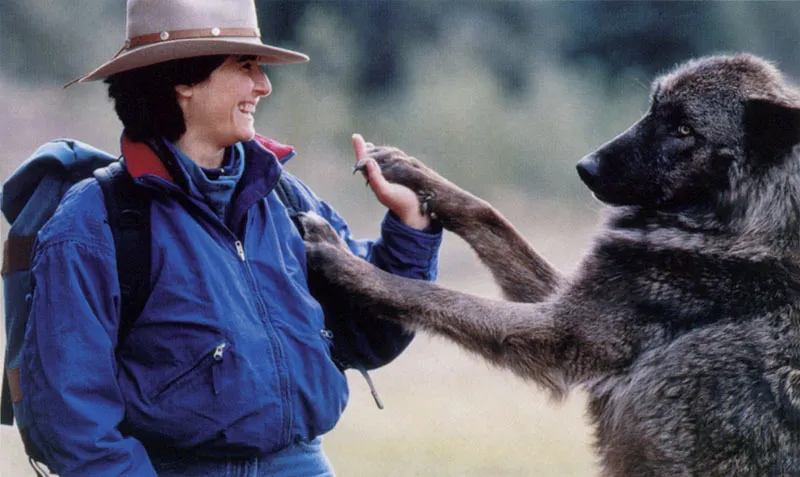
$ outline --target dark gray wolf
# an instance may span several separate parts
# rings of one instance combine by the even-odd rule
[[[467,240],[496,278],[508,301],[479,298],[431,284],[388,275],[351,255],[329,227],[313,216],[303,217],[312,288],[327,308],[348,307],[362,316],[388,319],[441,335],[561,397],[573,386],[583,386],[589,394],[589,410],[604,476],[800,476],[800,148],[800,96],[772,64],[750,55],[708,57],[686,63],[653,82],[650,109],[636,124],[577,163],[580,177],[599,200],[611,206],[607,222],[574,276],[565,278],[543,260],[496,210],[397,149],[380,147],[369,150],[389,178],[419,192],[426,211],[434,214],[447,228]]]

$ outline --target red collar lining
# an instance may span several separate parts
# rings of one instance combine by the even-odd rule
[[[135,142],[131,140],[123,133],[121,144],[121,151],[124,158],[126,166],[130,175],[135,178],[148,174],[152,174],[170,181],[175,182],[163,163],[150,146],[143,142]]]
[[[135,142],[130,139],[123,133],[121,143],[121,151],[130,175],[135,178],[150,174],[163,178],[169,181],[174,182],[173,178],[163,163],[150,146],[143,142]],[[285,157],[293,152],[294,148],[290,146],[282,144],[272,139],[256,134],[254,139],[262,146],[273,153],[280,159]]]
[[[256,134],[254,138],[261,145],[275,154],[279,160],[284,158],[293,152],[294,152],[294,147],[282,144],[272,139],[266,137],[259,134]]]

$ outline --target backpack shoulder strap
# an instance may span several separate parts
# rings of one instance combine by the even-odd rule
[[[150,211],[150,200],[134,183],[132,178],[125,170],[121,162],[117,161],[106,167],[96,170],[94,174],[103,191],[110,227],[113,234],[121,296],[121,321],[119,329],[120,341],[127,333],[133,323],[141,313],[150,293],[150,260],[151,256]]]
[[[288,173],[281,171],[280,177],[275,189],[276,194],[281,202],[286,208],[290,217],[294,218],[298,213],[303,211],[306,209],[300,200],[295,189],[291,183],[291,180]]]
[[[304,232],[301,224],[298,218],[298,214],[308,210],[308,209],[299,198],[296,190],[293,185],[289,174],[282,170],[279,180],[274,190],[280,201],[287,210],[287,212],[295,227],[302,237]]]
[[[8,381],[8,371],[4,369],[2,379],[2,390],[0,393],[0,424],[7,425],[12,425],[14,421],[13,407],[9,382]]]

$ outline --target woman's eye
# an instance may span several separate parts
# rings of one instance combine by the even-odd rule
[[[677,127],[677,132],[679,136],[684,137],[689,136],[692,132],[692,128],[686,125],[681,125]]]

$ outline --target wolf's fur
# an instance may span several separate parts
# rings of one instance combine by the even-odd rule
[[[800,96],[770,63],[750,55],[709,57],[686,63],[653,83],[650,111],[638,123],[578,163],[579,175],[599,199],[612,206],[605,226],[574,276],[565,279],[542,259],[495,209],[394,148],[375,148],[369,153],[381,163],[388,178],[418,191],[445,226],[465,239],[492,272],[509,301],[483,299],[422,282],[388,275],[349,254],[339,239],[316,216],[303,216],[312,288],[327,308],[356,307],[367,317],[378,316],[441,335],[560,396],[576,385],[585,386],[605,476],[767,476],[800,475],[800,230],[800,109]]]

